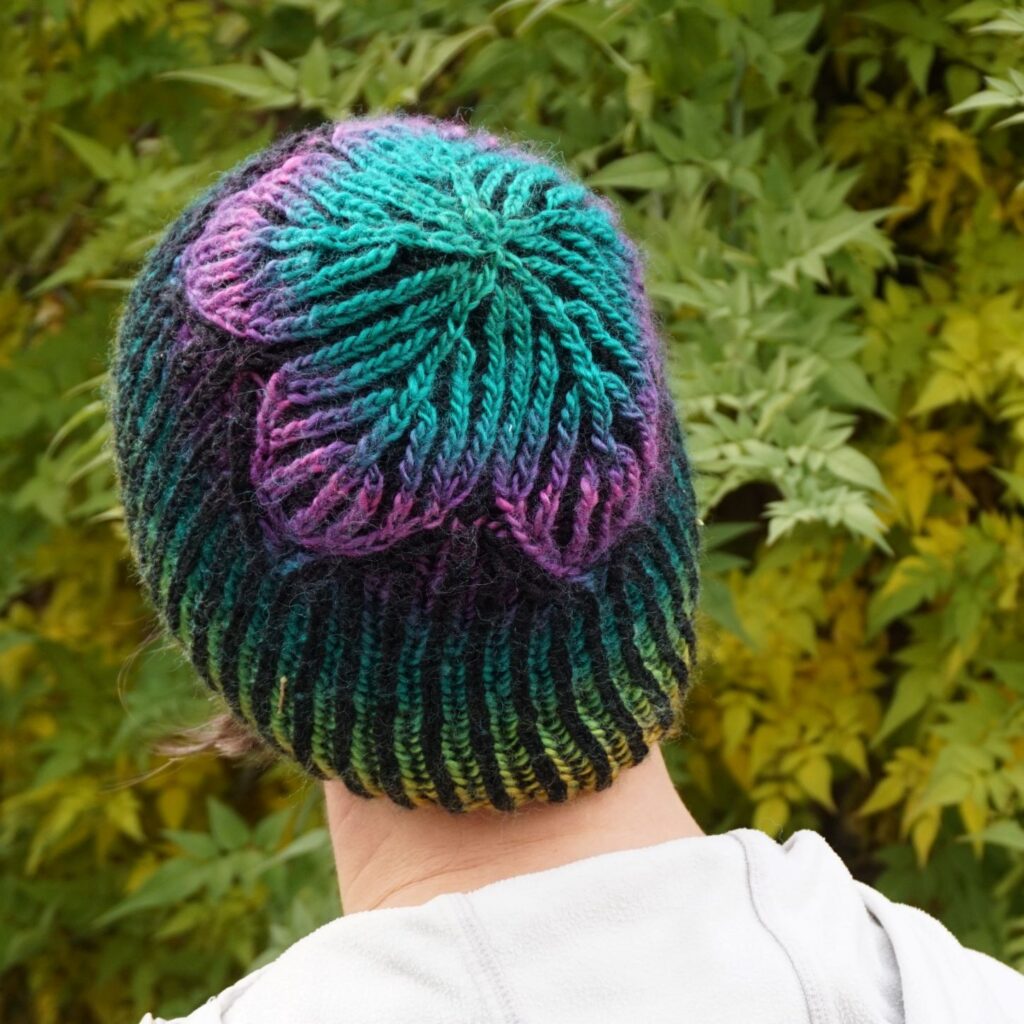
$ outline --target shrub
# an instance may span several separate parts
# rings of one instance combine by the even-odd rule
[[[127,565],[98,389],[118,308],[134,268],[165,222],[214,175],[283,131],[353,112],[397,108],[466,117],[547,148],[620,205],[631,233],[644,245],[706,512],[704,671],[690,703],[687,739],[668,750],[677,782],[708,831],[751,823],[776,835],[807,826],[822,831],[861,878],[939,915],[964,941],[1024,967],[1024,599],[1024,130],[1024,13],[989,2],[644,2],[470,4],[264,0],[259,3],[9,0],[0,16],[3,52],[0,325],[0,646],[3,891],[0,999],[11,1023],[128,1019],[156,1006],[166,1015],[183,1012],[335,913],[331,864],[314,788],[281,766],[261,775],[204,759],[172,763],[151,753],[153,739],[209,710],[178,653],[157,641]]]

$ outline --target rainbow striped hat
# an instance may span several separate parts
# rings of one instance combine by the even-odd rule
[[[561,168],[532,152],[461,124],[416,115],[332,123],[286,138],[227,173],[174,223],[150,255],[127,302],[112,361],[111,406],[127,527],[141,576],[165,626],[240,723],[316,777],[339,777],[354,793],[458,811],[490,806],[501,810],[603,788],[677,728],[696,646],[691,622],[697,595],[698,527],[686,452],[664,380],[663,358],[641,276],[641,258],[610,205]]]

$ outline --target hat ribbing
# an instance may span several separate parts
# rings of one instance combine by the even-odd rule
[[[677,725],[695,645],[690,621],[697,593],[697,517],[682,437],[664,383],[661,353],[641,279],[641,261],[610,206],[567,173],[519,147],[451,121],[395,116],[342,122],[287,138],[228,173],[177,220],[149,257],[128,300],[113,357],[111,405],[126,522],[140,572],[168,630],[182,642],[199,674],[262,739],[316,776],[340,777],[356,794],[462,810],[488,805],[501,809],[603,787]]]

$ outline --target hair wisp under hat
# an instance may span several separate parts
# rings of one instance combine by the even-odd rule
[[[605,787],[677,724],[695,647],[691,619],[697,593],[697,518],[684,446],[663,378],[662,358],[635,247],[620,229],[614,209],[561,169],[527,151],[453,121],[394,116],[342,122],[287,138],[232,170],[180,217],[151,254],[128,300],[114,355],[111,396],[119,474],[132,549],[161,619],[235,717],[314,776],[339,777],[356,793],[459,811],[488,805],[502,809]]]

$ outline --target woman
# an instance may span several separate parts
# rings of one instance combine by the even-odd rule
[[[674,792],[657,745],[677,732],[694,661],[699,519],[637,252],[609,205],[541,155],[454,122],[398,116],[333,124],[285,139],[228,174],[181,216],[151,255],[127,304],[114,359],[112,409],[127,524],[141,574],[166,626],[228,708],[227,744],[251,735],[323,781],[345,914],[197,1010],[188,1021],[227,1024],[371,1022],[898,1022],[929,1024],[1020,1020],[1024,979],[991,959],[964,949],[935,921],[855,883],[820,836],[801,832],[783,846],[752,830],[705,838]]]

